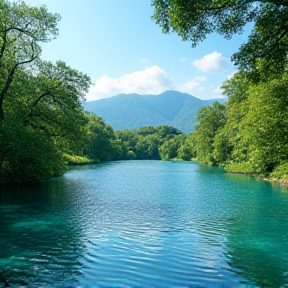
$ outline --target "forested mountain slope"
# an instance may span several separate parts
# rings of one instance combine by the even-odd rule
[[[103,118],[107,124],[109,124],[117,131],[131,129],[136,129],[145,126],[152,126],[169,125],[174,127],[187,134],[192,133],[197,122],[195,117],[198,109],[207,106],[212,105],[216,100],[223,103],[224,99],[201,100],[186,93],[182,93],[177,91],[167,91],[158,95],[121,94],[117,95],[113,97],[84,103],[84,109],[89,112],[93,113]]]

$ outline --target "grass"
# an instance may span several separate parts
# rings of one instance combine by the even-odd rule
[[[99,159],[93,160],[86,157],[78,156],[79,155],[75,155],[63,154],[64,158],[68,165],[82,165],[93,164],[100,163],[100,161]]]

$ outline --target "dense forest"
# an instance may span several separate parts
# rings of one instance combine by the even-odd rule
[[[119,139],[122,146],[122,159],[128,160],[135,160],[133,159],[142,160],[152,159],[155,160],[168,160],[178,158],[178,150],[184,143],[187,136],[175,128],[167,125],[162,125],[164,126],[152,127],[153,126],[144,127],[134,130],[129,130],[116,132],[117,138]]]
[[[217,32],[228,38],[235,33],[241,32],[247,22],[254,21],[255,25],[247,42],[234,54],[233,59],[240,70],[222,85],[223,93],[230,98],[224,105],[216,102],[211,106],[201,108],[197,114],[198,123],[193,133],[187,136],[171,126],[145,127],[135,130],[120,131],[116,132],[99,117],[85,112],[82,105],[91,83],[89,76],[70,67],[60,60],[55,63],[41,60],[41,44],[52,40],[58,36],[57,22],[61,19],[58,14],[48,13],[46,6],[31,7],[22,2],[0,1],[0,184],[11,182],[34,182],[60,175],[66,171],[68,164],[96,163],[100,161],[123,160],[132,159],[193,160],[213,165],[223,165],[227,171],[259,174],[264,177],[276,179],[288,180],[288,81],[287,63],[288,39],[288,4],[284,1],[194,1],[173,1],[155,0],[152,5],[156,7],[154,17],[165,33],[175,31],[186,40],[190,40],[194,46],[200,41],[204,40],[207,34]]]

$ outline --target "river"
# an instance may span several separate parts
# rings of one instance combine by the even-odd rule
[[[206,166],[191,162],[131,161],[118,161],[72,169],[63,176],[35,185],[9,186],[0,188],[0,285],[6,281],[12,287],[116,287],[130,286],[185,287],[189,286],[202,287],[244,287],[251,285],[274,287],[288,287],[288,191],[287,187],[255,179],[246,175],[230,174],[226,173],[220,168]]]

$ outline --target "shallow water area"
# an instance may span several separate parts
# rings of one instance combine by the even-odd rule
[[[257,180],[245,175],[227,174],[220,168],[206,166],[191,162],[132,161],[119,161],[71,169],[62,177],[31,186],[12,186],[0,188],[0,283],[4,283],[4,277],[11,287],[82,287],[141,286],[176,287],[194,285],[204,287],[245,287],[251,285],[274,287],[288,287],[288,191],[286,186]]]

